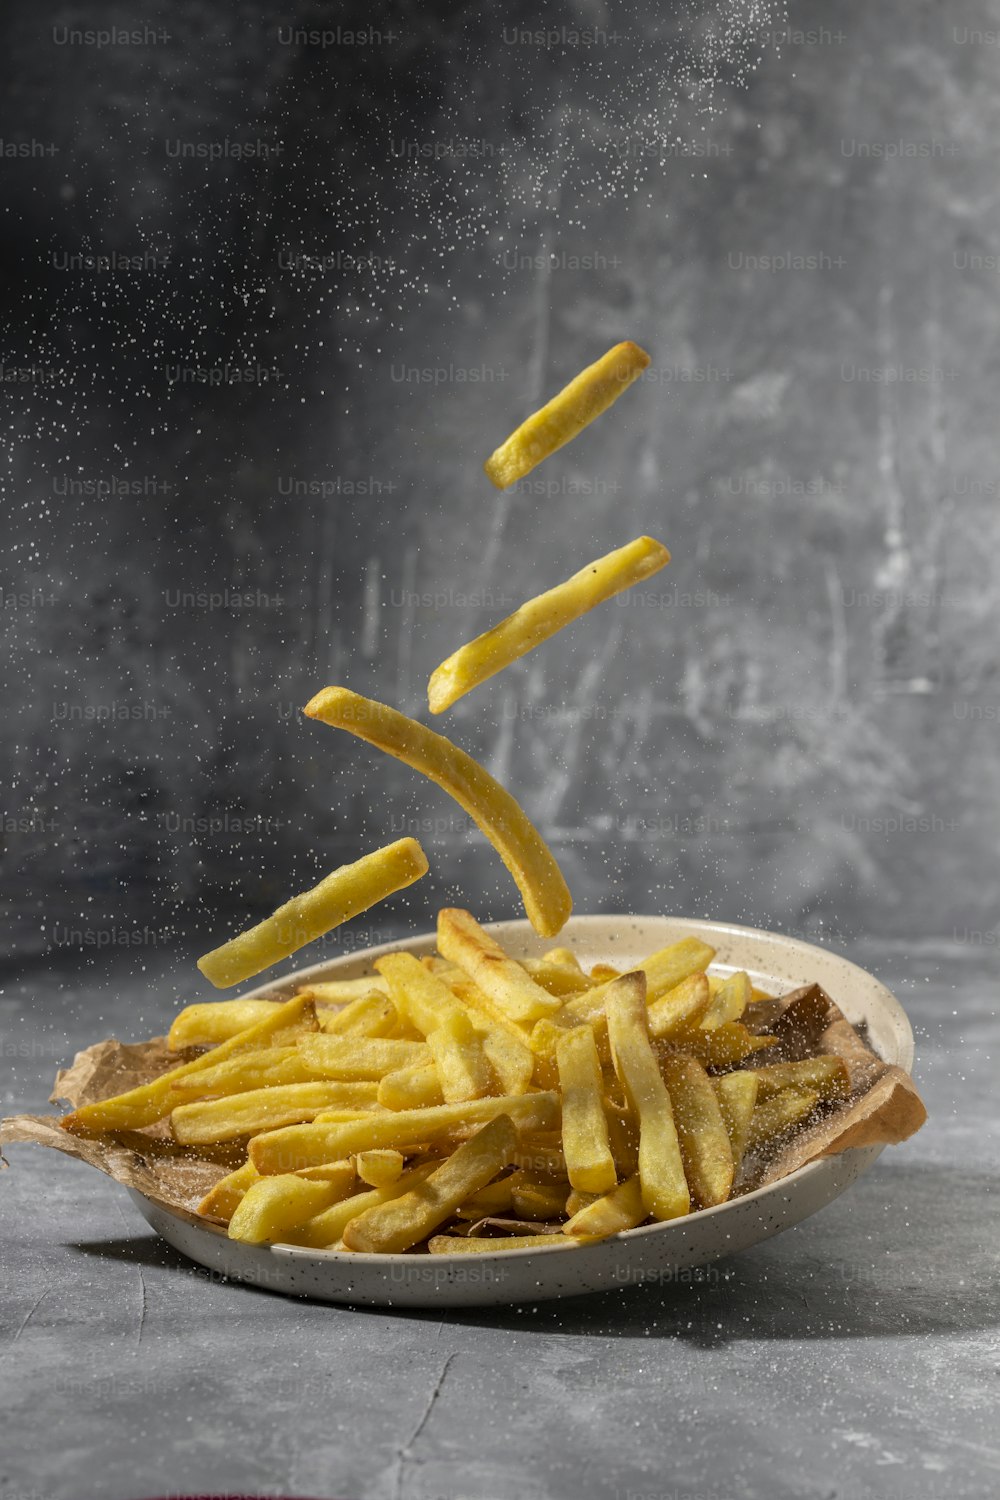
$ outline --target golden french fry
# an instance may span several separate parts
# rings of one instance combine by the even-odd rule
[[[238,1206],[250,1185],[259,1179],[259,1175],[252,1162],[248,1160],[239,1168],[220,1179],[198,1205],[197,1214],[228,1221]]]
[[[536,1093],[517,1096],[499,1096],[423,1109],[377,1112],[351,1122],[289,1126],[259,1135],[250,1143],[250,1155],[261,1175],[269,1175],[383,1146],[403,1149],[418,1144],[437,1142],[464,1133],[502,1114],[508,1115],[519,1130],[551,1130],[559,1125],[559,1099],[555,1093]]]
[[[502,1092],[509,1095],[523,1094],[530,1088],[534,1071],[534,1059],[530,1049],[522,1042],[515,1039],[502,1027],[488,1024],[487,1019],[470,1009],[470,1013],[477,1026],[486,1021],[482,1034],[482,1045],[483,1051],[501,1087]]]
[[[293,1175],[308,1181],[319,1182],[334,1182],[344,1187],[344,1195],[350,1192],[356,1181],[357,1173],[355,1163],[348,1158],[302,1169]]]
[[[712,992],[709,1005],[700,1023],[702,1028],[707,1031],[714,1030],[724,1023],[739,1021],[751,999],[752,988],[748,975],[742,971],[737,971],[727,978]]]
[[[386,955],[376,960],[376,967],[398,1011],[426,1037],[445,1019],[460,1012],[461,1006],[444,980],[426,967],[410,953],[401,952]]]
[[[650,363],[650,356],[632,341],[625,341],[612,347],[598,360],[585,368],[551,400],[521,423],[485,463],[484,470],[497,489],[507,488],[529,473],[546,458],[566,444],[617,400]]]
[[[485,1186],[508,1164],[517,1144],[517,1131],[509,1116],[500,1115],[487,1123],[459,1147],[420,1184],[401,1197],[374,1207],[348,1223],[343,1236],[345,1246],[352,1251],[370,1253],[401,1253],[428,1237],[469,1196]]]
[[[409,954],[400,953],[378,960],[378,965],[402,1013],[428,1038],[440,1028],[444,1028],[434,1044],[444,1098],[476,1097],[493,1089],[492,1068],[501,1084],[501,1093],[524,1093],[531,1081],[533,1063],[527,1048],[499,1029],[491,1016],[482,1014],[481,1008],[460,1000],[442,979]],[[473,1024],[482,1035],[469,1036]]]
[[[377,991],[385,992],[385,986],[377,974],[353,979],[314,982],[299,989],[298,993],[308,995],[319,1006],[330,1006],[345,1009],[356,1001],[364,999]]]
[[[696,1057],[707,1067],[730,1067],[742,1062],[756,1053],[774,1046],[778,1039],[769,1035],[753,1035],[742,1022],[724,1022],[710,1032],[698,1028],[675,1033],[669,1040],[669,1046],[680,1049]]]
[[[285,1235],[347,1195],[353,1184],[353,1171],[341,1181],[310,1181],[294,1174],[262,1178],[251,1184],[229,1221],[228,1234],[230,1239],[255,1244],[280,1241]]]
[[[431,1052],[424,1043],[390,1039],[321,1034],[301,1038],[298,1047],[301,1056],[312,1071],[312,1076],[344,1081],[381,1079],[385,1074],[399,1069],[424,1065],[431,1061]]]
[[[636,967],[635,972],[643,972],[646,982],[647,1006],[652,1007],[660,997],[675,989],[682,981],[706,969],[715,955],[715,950],[697,938],[688,937],[671,944],[651,955]],[[571,1025],[595,1021],[603,1012],[605,999],[615,979],[611,978],[568,1000],[556,1017],[557,1021],[564,1020]]]
[[[453,797],[475,822],[503,860],[520,891],[529,920],[540,935],[553,937],[563,926],[573,907],[569,891],[552,853],[514,798],[478,763],[450,741],[395,710],[339,687],[328,687],[316,695],[305,707],[306,715],[334,727],[343,728],[422,773]]]
[[[606,984],[620,977],[622,971],[613,966],[599,963],[592,967],[589,976],[593,984]]]
[[[305,997],[297,996],[283,1004],[273,1006],[268,1015],[194,1060],[162,1074],[150,1082],[113,1097],[82,1106],[63,1118],[62,1127],[73,1133],[81,1133],[137,1129],[154,1123],[170,1112],[174,1103],[172,1087],[176,1082],[206,1068],[217,1066],[240,1052],[249,1052],[266,1045],[276,1046],[294,1041],[300,1033],[316,1029],[315,1010],[312,1002]]]
[[[567,1181],[557,1182],[523,1173],[517,1173],[512,1184],[512,1208],[518,1219],[527,1221],[548,1222],[563,1217],[570,1188]]]
[[[468,1221],[476,1222],[484,1218],[502,1215],[510,1211],[513,1205],[514,1177],[508,1176],[492,1182],[469,1197],[455,1210],[455,1216]]]
[[[752,1117],[747,1145],[748,1152],[759,1149],[773,1139],[803,1122],[813,1111],[820,1100],[819,1094],[814,1091],[787,1089],[757,1104]]]
[[[224,1062],[176,1080],[171,1086],[171,1104],[173,1108],[197,1099],[220,1098],[273,1086],[313,1081],[323,1076],[310,1066],[306,1057],[296,1046],[266,1048],[237,1055]]]
[[[667,1220],[689,1213],[690,1200],[670,1098],[648,1037],[645,997],[645,977],[640,973],[630,973],[611,983],[605,1003],[609,1038],[615,1070],[639,1126],[638,1172],[646,1211],[658,1220]]]
[[[662,544],[647,536],[641,536],[630,543],[596,559],[561,584],[525,602],[515,612],[450,655],[432,674],[427,688],[430,711],[438,715],[470,691],[512,664],[597,605],[653,575],[670,561],[670,554]]]
[[[662,1059],[661,1070],[670,1096],[686,1179],[693,1197],[700,1208],[707,1208],[726,1201],[731,1191],[735,1167],[728,1134],[716,1094],[707,1073],[696,1059],[679,1053]]]
[[[610,1147],[619,1179],[627,1179],[638,1171],[638,1122],[627,1107],[619,1107],[606,1096],[605,1103],[605,1112],[608,1125]]]
[[[377,1102],[384,1108],[393,1111],[407,1111],[443,1105],[445,1101],[437,1068],[431,1063],[423,1066],[402,1069],[384,1076],[378,1084]]]
[[[408,1192],[427,1177],[438,1163],[426,1162],[409,1169],[393,1182],[341,1200],[302,1224],[288,1234],[288,1242],[309,1248],[324,1249],[339,1243],[348,1223],[373,1207],[387,1202]]]
[[[449,1103],[478,1098],[498,1092],[495,1076],[483,1049],[480,1037],[468,1016],[459,1010],[445,1018],[427,1037],[427,1046],[434,1060],[445,1101]]]
[[[171,1123],[175,1139],[182,1144],[205,1144],[225,1141],[310,1120],[317,1114],[334,1106],[355,1107],[376,1099],[377,1085],[373,1082],[311,1082],[258,1089],[227,1097],[181,1105],[171,1112]],[[345,1152],[327,1153],[327,1160],[349,1154]]]
[[[758,1095],[759,1086],[756,1072],[747,1070],[729,1073],[714,1077],[711,1081],[716,1094],[729,1140],[735,1169],[739,1167],[747,1148],[751,1123]]]
[[[545,960],[525,959],[520,962],[530,978],[550,995],[564,1002],[590,987],[591,983],[589,977],[564,966],[550,963]]]
[[[561,1000],[546,993],[500,946],[466,910],[445,907],[438,913],[437,934],[439,952],[463,969],[486,996],[516,1021],[532,1021],[561,1009]]]
[[[608,1193],[617,1183],[616,1169],[610,1148],[606,1116],[604,1111],[601,1068],[593,1032],[589,1026],[584,1025],[562,1034],[556,1049],[559,1084],[562,1096],[562,1140],[568,1178],[573,1189],[597,1193]]]
[[[649,1215],[643,1197],[639,1177],[636,1175],[573,1213],[562,1230],[565,1235],[584,1235],[590,1237],[605,1237],[631,1229],[644,1222]]]
[[[527,1025],[514,1020],[506,1011],[487,995],[463,972],[456,969],[459,978],[448,977],[448,987],[459,1001],[470,1013],[485,1025],[489,1024],[505,1031],[511,1039],[530,1050],[530,1031]]]
[[[551,966],[568,971],[578,979],[580,987],[586,987],[589,981],[576,956],[567,946],[556,946],[542,955],[539,965]]]
[[[397,1181],[402,1174],[405,1164],[405,1160],[401,1152],[391,1149],[373,1149],[356,1154],[355,1163],[357,1176],[363,1182],[373,1187],[383,1187]]]
[[[841,1056],[824,1054],[794,1062],[767,1064],[753,1070],[752,1075],[758,1079],[760,1100],[767,1100],[788,1087],[816,1093],[823,1099],[841,1098],[851,1092],[850,1074]]]
[[[560,1233],[544,1234],[533,1235],[483,1237],[456,1235],[443,1235],[431,1237],[428,1242],[428,1249],[432,1255],[481,1253],[488,1254],[527,1249],[565,1248],[588,1243],[583,1237],[571,1238]]]
[[[526,1173],[558,1179],[568,1182],[566,1159],[561,1146],[549,1146],[522,1139],[513,1157],[513,1165]]]
[[[350,1001],[339,1010],[319,1008],[317,1014],[320,1030],[327,1034],[360,1037],[380,1038],[389,1036],[398,1028],[399,1014],[392,1000],[380,990],[372,988]]]
[[[416,839],[403,838],[334,871],[316,886],[284,903],[270,917],[197,960],[199,970],[218,988],[234,985],[266,969],[425,875],[429,867],[425,854]]]
[[[665,1040],[699,1026],[710,1004],[710,992],[708,978],[702,971],[689,976],[648,1006],[648,1023],[651,1036],[659,1040]]]
[[[267,1000],[237,1000],[197,1003],[186,1006],[173,1020],[168,1035],[168,1045],[171,1050],[179,1051],[189,1047],[215,1046],[231,1038],[272,1013],[276,1002]]]

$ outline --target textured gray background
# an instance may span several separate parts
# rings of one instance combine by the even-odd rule
[[[667,541],[675,560],[639,597],[605,607],[457,706],[442,724],[516,790],[553,842],[581,909],[710,913],[822,935],[993,932],[997,914],[998,793],[996,332],[1000,287],[996,264],[997,48],[955,40],[985,28],[996,6],[910,4],[796,8],[787,46],[764,37],[757,73],[720,69],[712,112],[678,111],[673,157],[637,156],[622,121],[660,75],[668,98],[684,83],[677,18],[621,7],[619,41],[574,53],[502,44],[509,13],[467,6],[397,21],[396,41],[350,49],[277,46],[278,8],[249,25],[187,5],[166,13],[171,42],[137,50],[45,46],[34,7],[14,7],[21,71],[5,102],[5,138],[53,141],[54,157],[4,163],[20,286],[7,359],[62,372],[62,384],[13,387],[5,590],[30,602],[7,610],[5,868],[16,948],[50,950],[80,941],[161,944],[192,916],[215,936],[394,830],[422,833],[434,875],[384,917],[421,922],[446,897],[498,918],[518,910],[510,880],[442,794],[338,734],[302,722],[297,711],[317,687],[338,680],[419,713],[429,672],[445,654],[532,591],[644,529]],[[618,337],[643,339],[658,374],[530,479],[547,490],[498,497],[480,462],[523,413]],[[166,257],[165,266],[104,278],[43,263],[82,249]],[[279,371],[263,386],[168,385],[163,368],[228,363]],[[173,160],[168,148],[225,140],[281,142],[266,164]],[[57,493],[69,479],[116,478],[154,491],[107,498]],[[200,608],[181,596],[228,589],[255,597],[249,608]],[[748,271],[749,256],[813,256],[817,270]],[[340,256],[340,270],[286,270],[282,256]],[[434,384],[399,376],[428,367],[487,376]],[[404,162],[403,146],[444,144],[451,156]],[[294,480],[340,488],[329,496],[279,493]]]
[[[351,854],[409,830],[427,846],[433,873],[407,896],[332,938],[327,953],[425,925],[443,899],[498,919],[518,912],[508,877],[442,794],[296,712],[318,686],[338,680],[419,713],[427,674],[462,639],[593,555],[646,529],[670,545],[675,561],[640,597],[609,605],[456,707],[442,725],[512,787],[552,840],[581,911],[638,910],[726,916],[829,941],[875,968],[911,1002],[933,1123],[839,1204],[706,1284],[493,1318],[395,1319],[308,1308],[209,1283],[154,1247],[118,1191],[70,1163],[21,1150],[5,1188],[10,1236],[4,1500],[143,1495],[193,1486],[385,1497],[653,1494],[660,1500],[797,1495],[873,1500],[992,1494],[998,1457],[983,1420],[996,1361],[993,1084],[999,821],[997,336],[1000,4],[799,4],[782,14],[736,6],[748,38],[699,81],[684,45],[700,6],[545,6],[545,23],[596,25],[617,39],[580,51],[506,45],[503,26],[539,24],[531,7],[338,8],[65,6],[49,17],[22,0],[6,8],[12,75],[0,101],[0,136],[43,153],[4,159],[5,369],[45,372],[4,387],[3,914],[5,959],[27,965],[1,992],[7,1106],[39,1107],[55,1065],[96,1034],[147,1035],[192,997],[195,952]],[[510,497],[492,491],[479,465],[517,419],[611,342],[631,335],[651,349],[656,374]],[[277,27],[319,21],[393,28],[394,40],[353,49],[281,46]],[[50,25],[164,25],[171,38],[140,48],[56,47]],[[170,142],[281,142],[266,163],[174,160]],[[231,364],[278,371],[264,386],[170,384],[165,367]],[[81,250],[153,257],[144,270],[110,276],[60,267]],[[634,128],[659,78],[666,154]],[[228,589],[255,599],[239,611],[181,597]],[[66,490],[114,476],[141,492],[107,497]],[[436,142],[452,154],[405,161],[406,145]],[[808,269],[761,269],[760,257],[805,256]],[[498,1428],[471,1468],[461,1444]]]

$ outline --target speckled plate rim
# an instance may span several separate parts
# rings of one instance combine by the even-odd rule
[[[871,1043],[884,1061],[911,1070],[915,1051],[912,1029],[900,1003],[878,979],[838,953],[785,934],[704,919],[614,914],[572,916],[557,940],[580,951],[585,962],[614,962],[625,953],[628,965],[683,935],[700,936],[718,950],[712,967],[723,972],[743,967],[763,988],[777,988],[780,993],[815,980],[825,987],[852,1022],[866,1022]],[[327,959],[255,987],[239,998],[275,997],[322,979],[359,977],[369,972],[376,957],[405,947],[419,955],[435,950],[435,933],[425,933]],[[726,1203],[698,1211],[682,1219],[641,1226],[602,1242],[608,1245],[662,1236],[712,1222],[830,1171],[837,1157],[810,1162],[783,1178]],[[252,1248],[277,1256],[367,1267],[374,1271],[417,1263],[419,1258],[401,1255],[364,1255],[283,1244]],[[538,938],[526,919],[485,925],[515,957],[539,956],[555,941]],[[578,1256],[581,1250],[574,1245],[503,1250],[499,1241],[496,1253],[477,1255],[476,1263]],[[224,1241],[236,1255],[242,1247],[228,1240],[224,1228],[157,1201],[156,1209]],[[467,1254],[434,1256],[434,1263],[442,1268],[469,1264]],[[882,1148],[870,1148],[850,1155],[866,1159],[862,1172],[875,1160]],[[132,1191],[140,1205],[144,1195]]]

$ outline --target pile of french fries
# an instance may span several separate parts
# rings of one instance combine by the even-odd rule
[[[65,1129],[86,1134],[165,1128],[180,1145],[226,1157],[233,1167],[204,1198],[198,1211],[237,1240],[361,1253],[490,1253],[524,1247],[577,1245],[728,1201],[743,1157],[766,1150],[851,1090],[847,1067],[837,1055],[769,1064],[760,1058],[776,1040],[754,1029],[753,1009],[764,997],[744,973],[714,974],[714,949],[694,936],[673,943],[625,974],[601,965],[586,973],[570,950],[556,947],[537,960],[515,961],[466,910],[439,912],[436,956],[419,958],[403,950],[378,957],[370,977],[311,984],[286,1000],[244,999],[195,1004],[178,1013],[167,1040],[189,1059],[130,1092],[85,1105],[63,1119]]]

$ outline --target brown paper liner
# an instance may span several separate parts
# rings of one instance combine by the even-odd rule
[[[809,985],[779,1000],[757,1002],[745,1017],[751,1029],[778,1037],[778,1045],[756,1055],[757,1064],[833,1052],[844,1059],[852,1084],[850,1097],[822,1109],[814,1119],[743,1162],[735,1189],[737,1195],[777,1180],[813,1160],[852,1148],[899,1143],[920,1128],[927,1114],[910,1077],[900,1068],[885,1064],[818,985]],[[79,1136],[62,1129],[58,1115],[18,1115],[0,1122],[0,1146],[17,1142],[35,1142],[75,1157],[170,1208],[194,1214],[200,1201],[219,1179],[245,1159],[245,1142],[231,1143],[224,1148],[183,1147],[171,1140],[168,1121],[137,1131]],[[196,1051],[171,1052],[162,1036],[131,1046],[110,1038],[77,1054],[72,1065],[58,1073],[51,1101],[65,1100],[76,1107],[124,1092],[197,1055]]]
[[[842,1057],[850,1075],[851,1092],[845,1099],[823,1107],[814,1119],[770,1143],[767,1150],[745,1160],[737,1180],[737,1193],[770,1184],[811,1161],[854,1148],[901,1143],[922,1126],[927,1112],[911,1078],[900,1067],[883,1062],[820,986],[813,983],[777,1000],[761,1002],[752,1006],[748,1023],[753,1030],[778,1037],[778,1046],[757,1055],[760,1064],[831,1054]]]

